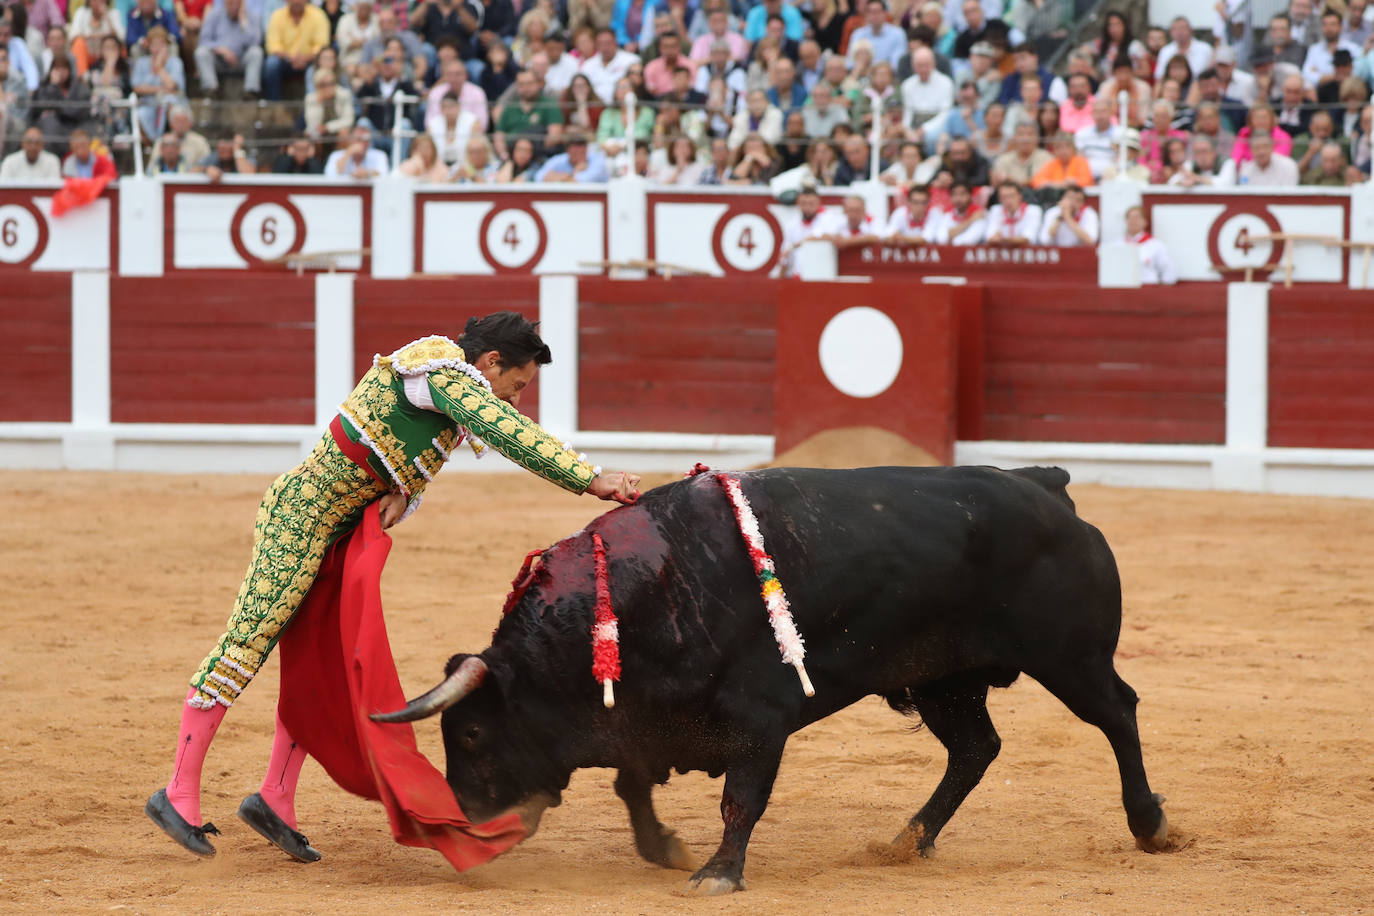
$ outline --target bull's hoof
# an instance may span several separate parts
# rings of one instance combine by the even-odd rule
[[[691,853],[683,840],[672,831],[665,828],[663,844],[663,860],[659,863],[665,867],[685,871],[693,871],[696,867],[695,857]]]
[[[716,876],[695,876],[688,881],[684,892],[690,896],[720,896],[747,889],[746,883],[742,877],[737,879],[733,878]]]
[[[697,865],[694,858],[681,838],[676,835],[676,831],[660,825],[657,833],[646,837],[636,837],[636,848],[641,857],[647,862],[666,868],[687,871],[696,871]]]
[[[1136,837],[1138,849],[1148,853],[1155,853],[1164,851],[1169,848],[1167,818],[1161,809],[1159,824],[1154,833],[1147,837]]]
[[[886,848],[886,864],[898,864],[911,862],[918,858],[929,858],[934,856],[934,838],[928,838],[923,824],[915,823],[904,827]]]

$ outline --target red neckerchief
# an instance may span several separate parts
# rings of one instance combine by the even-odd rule
[[[1152,236],[1149,232],[1144,232],[1132,240],[1138,244],[1142,244],[1147,241],[1151,240]]]
[[[824,206],[820,206],[810,219],[803,216],[801,221],[803,226],[809,226],[811,222],[821,215],[825,208]]]
[[[868,224],[872,222],[871,216],[865,216],[859,228],[845,227],[851,236],[858,236]]]
[[[926,219],[929,215],[929,209],[927,209],[926,216],[923,217],[920,222],[913,222],[910,217],[910,209],[908,206],[908,228],[914,229],[917,228],[922,228]]]
[[[1016,224],[1024,216],[1027,204],[1023,201],[1014,215],[1008,216],[1004,209],[1004,223],[1007,228],[1013,228]]]

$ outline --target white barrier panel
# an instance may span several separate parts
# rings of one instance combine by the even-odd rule
[[[1348,252],[1339,243],[1345,240],[1351,205],[1351,193],[1344,189],[1237,189],[1202,192],[1152,187],[1145,190],[1142,201],[1150,216],[1152,235],[1167,246],[1180,280],[1223,280],[1215,265],[1222,265],[1231,271],[1224,279],[1234,279],[1247,268],[1270,268],[1255,271],[1255,279],[1285,280],[1288,274],[1282,266],[1270,276],[1273,265],[1292,264],[1292,282],[1345,283]],[[1297,236],[1287,241],[1273,236]]]
[[[405,278],[414,273],[416,266],[414,251],[415,211],[414,187],[412,182],[400,176],[390,176],[375,183],[372,198],[372,275],[381,278]]]
[[[366,186],[322,182],[318,185],[243,182],[166,182],[163,189],[165,217],[172,250],[164,253],[166,270],[224,269],[241,270],[260,267],[291,255],[337,253],[332,262],[339,269],[358,270],[364,266],[364,258],[357,253],[368,246],[370,231],[367,219],[374,189]]]
[[[795,207],[778,203],[767,190],[706,188],[687,190],[651,189],[647,196],[648,257],[668,268],[684,268],[713,276],[752,275],[774,275],[783,252],[783,227],[795,217]],[[838,195],[829,205],[838,206]]]
[[[647,182],[638,176],[632,176],[610,183],[607,189],[607,222],[614,231],[608,231],[607,242],[607,260],[618,263],[646,260],[648,254],[646,214],[646,202]],[[644,276],[643,271],[631,271],[624,274],[627,278]]]
[[[165,250],[164,217],[164,188],[161,182],[146,180],[126,180],[119,183],[119,235],[120,243],[118,252],[119,274],[123,276],[161,276],[164,272]]]
[[[1367,182],[1351,189],[1350,242],[1363,246],[1350,249],[1350,289],[1374,289],[1374,182]]]
[[[604,188],[579,189],[495,190],[489,187],[439,191],[431,186],[417,190],[415,247],[417,271],[424,274],[458,274],[481,275],[506,274],[599,273],[608,251],[607,195]]]
[[[71,210],[59,217],[52,214],[53,194],[62,184],[50,181],[0,187],[0,267],[44,271],[106,270],[111,268],[113,211],[117,198],[114,191],[108,191],[87,206]]]

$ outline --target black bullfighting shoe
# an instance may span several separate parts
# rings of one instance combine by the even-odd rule
[[[169,836],[188,851],[198,856],[208,858],[216,855],[216,848],[207,840],[207,834],[219,836],[220,832],[212,823],[206,823],[199,827],[193,826],[182,817],[173,806],[167,796],[165,789],[160,789],[150,797],[145,806],[145,812],[149,818]]]
[[[304,835],[292,829],[272,810],[259,793],[255,793],[244,800],[238,810],[238,816],[258,833],[289,855],[300,861],[309,863],[321,860],[321,853],[312,847]]]

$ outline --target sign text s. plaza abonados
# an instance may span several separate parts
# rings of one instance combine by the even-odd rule
[[[862,247],[860,257],[864,263],[925,264],[937,264],[948,263],[969,265],[980,264],[1057,265],[1061,263],[1061,249],[1053,247],[1028,246],[1010,247],[980,245],[975,246],[899,245],[882,244]]]
[[[964,246],[920,244],[914,245],[885,242],[841,250],[837,255],[840,275],[877,275],[889,273],[939,273],[956,275],[994,272],[1032,277],[1040,275],[1097,277],[1097,253],[1094,247],[1010,246],[986,245]]]

